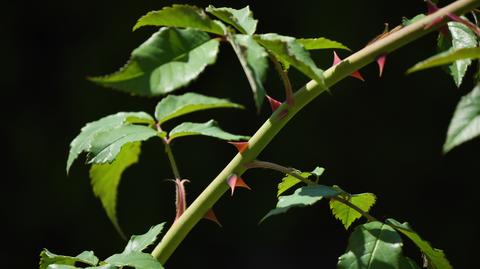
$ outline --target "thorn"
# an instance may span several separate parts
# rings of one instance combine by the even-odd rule
[[[249,145],[248,142],[227,142],[230,144],[236,147],[239,152],[239,153],[243,153],[244,151],[248,149]]]
[[[354,71],[350,76],[358,79],[364,82],[365,80],[362,76],[358,70],[356,71]],[[342,60],[341,59],[336,53],[334,50],[333,54],[334,52],[333,66],[337,65],[337,64],[341,63]]]
[[[381,77],[382,76],[385,63],[386,62],[387,54],[384,54],[379,57],[378,57],[376,62],[377,62],[379,69],[379,77]]]
[[[176,203],[175,201],[176,207],[176,214],[175,221],[185,212],[186,208],[186,194],[184,185],[186,182],[190,182],[189,180],[185,179],[182,180],[178,179],[174,179],[176,180],[171,180],[175,183],[176,187]]]
[[[267,98],[269,102],[270,106],[272,110],[272,112],[276,111],[277,108],[278,110],[278,108],[282,103],[279,101],[273,98],[268,95],[266,95]]]
[[[221,223],[218,220],[213,210],[214,209],[209,209],[205,215],[204,216],[205,219],[215,222],[219,227],[222,227]]]
[[[231,195],[233,196],[235,188],[238,187],[242,187],[251,190],[251,189],[244,181],[244,180],[235,174],[233,174],[229,176],[227,180],[227,183],[230,187],[231,191]]]

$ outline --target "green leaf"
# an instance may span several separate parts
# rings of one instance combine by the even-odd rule
[[[80,268],[70,265],[56,264],[52,264],[48,266],[47,269],[78,269]]]
[[[214,63],[216,59],[219,48],[219,41],[215,39],[210,39],[209,35],[201,31],[193,29],[188,29],[162,28],[139,47],[132,52],[131,58],[127,64],[117,72],[106,76],[89,78],[93,81],[104,86],[110,87],[133,94],[147,96],[151,96],[162,95],[175,90],[186,85],[196,78],[204,70],[206,66]]]
[[[159,262],[151,255],[146,253],[138,252],[132,252],[128,253],[114,254],[104,261],[117,267],[128,266],[133,267],[137,269],[162,269],[163,267],[160,262]]]
[[[247,140],[251,137],[247,136],[237,135],[231,134],[220,129],[217,122],[213,120],[203,123],[197,123],[185,122],[177,126],[169,132],[169,137],[170,141],[177,138],[185,136],[200,135],[213,137],[229,141],[243,140]]]
[[[408,68],[407,73],[411,73],[430,68],[452,63],[460,60],[471,59],[480,59],[480,48],[476,47],[477,48],[467,48],[451,50],[446,51],[438,54],[418,63],[409,69]]]
[[[226,99],[222,99],[211,97],[206,96],[195,93],[186,93],[179,96],[169,95],[161,100],[157,105],[155,111],[155,116],[160,124],[161,124],[171,119],[190,113],[202,110],[218,108],[243,108],[243,106],[239,104],[233,103]]]
[[[87,151],[91,147],[91,143],[95,135],[102,132],[125,125],[132,123],[141,123],[154,124],[155,122],[151,116],[144,112],[120,112],[115,114],[104,117],[99,120],[86,124],[81,130],[80,134],[71,142],[70,147],[66,170],[67,170],[67,174],[73,162],[82,152]]]
[[[219,19],[231,25],[241,32],[241,33],[251,35],[255,33],[258,21],[253,18],[253,14],[248,6],[241,9],[236,9],[224,7],[219,8],[215,8],[215,7],[211,5],[206,8],[206,11],[213,15]]]
[[[460,99],[459,103],[458,103],[448,129],[446,141],[442,147],[445,154],[455,147],[480,135],[480,84],[477,84],[475,88],[469,93]]]
[[[331,40],[326,38],[321,37],[319,38],[305,38],[297,39],[298,42],[307,50],[331,49],[342,49],[346,50],[351,51],[349,48],[339,42]]]
[[[278,185],[277,197],[294,186],[301,182],[301,180],[297,178],[290,175],[286,175]],[[313,174],[308,172],[303,172],[299,174],[301,175],[300,176],[304,178],[308,178],[308,177]]]
[[[337,269],[377,269],[381,268],[398,269],[405,269],[402,266],[405,261],[405,258],[402,254],[402,240],[400,236],[393,228],[388,225],[376,221],[357,226],[350,237],[347,252],[340,257],[338,262]]]
[[[273,33],[268,34],[256,35],[254,37],[260,44],[266,48],[283,64],[286,69],[291,65],[307,76],[316,81],[324,88],[324,80],[323,71],[319,69],[311,58],[309,53],[295,38],[287,36],[283,36]]]
[[[407,26],[418,21],[423,18],[427,16],[423,14],[419,14],[417,15],[411,19],[409,19],[405,17],[402,20],[402,24],[403,26]]]
[[[298,189],[291,195],[285,196],[280,196],[276,208],[270,211],[260,222],[262,222],[269,217],[275,215],[287,212],[290,208],[297,207],[303,207],[311,205],[319,201],[323,198],[330,198],[338,195],[342,192],[332,187],[321,185],[314,185],[310,186],[306,186]]]
[[[453,268],[445,256],[444,251],[431,247],[430,243],[424,240],[410,227],[409,223],[405,222],[406,223],[401,223],[393,219],[387,219],[386,222],[389,225],[402,233],[410,239],[422,252],[426,257],[429,265],[428,269],[449,269]]]
[[[55,254],[45,249],[40,253],[40,264],[39,269],[45,269],[51,265],[55,264],[60,265],[69,265],[73,266],[75,263],[79,262],[94,266],[98,264],[98,259],[92,251],[85,251],[74,257]]]
[[[211,20],[203,10],[195,6],[187,5],[180,5],[176,4],[170,7],[165,7],[161,10],[157,11],[152,11],[141,17],[137,22],[133,29],[134,31],[139,28],[145,26],[163,26],[187,28],[191,28],[220,35],[224,35],[224,30],[222,24],[217,21]]]
[[[140,252],[156,241],[157,237],[162,231],[164,227],[165,223],[162,223],[157,225],[150,228],[148,232],[142,235],[133,235],[130,239],[123,253],[126,254],[133,252]]]
[[[330,207],[334,216],[341,221],[347,230],[351,224],[363,215],[352,208],[337,200],[332,199],[330,202]],[[343,198],[359,208],[367,213],[374,204],[375,204],[376,200],[376,196],[371,193],[361,193],[363,194],[347,195]]]
[[[417,263],[411,259],[407,257],[406,257],[401,261],[401,265],[400,268],[405,269],[421,269]]]
[[[152,137],[157,136],[158,132],[155,130],[149,127],[138,125],[125,125],[96,134],[91,141],[91,146],[88,150],[88,163],[100,164],[113,162],[124,145],[133,142],[144,141]]]
[[[268,59],[267,61],[268,54],[265,49],[261,46],[249,35],[241,35],[237,34],[232,36],[228,39],[230,42],[239,60],[248,80],[253,93],[255,104],[259,111],[265,99],[265,91],[263,84],[265,80],[268,67]]]
[[[317,178],[321,176],[324,172],[326,170],[322,167],[318,167],[318,165],[311,173],[317,177]]]
[[[124,145],[114,161],[109,164],[93,164],[90,170],[90,176],[94,194],[100,199],[108,217],[112,222],[117,231],[125,238],[118,223],[116,215],[117,189],[123,172],[126,169],[137,162],[140,152],[141,142],[132,142]]]

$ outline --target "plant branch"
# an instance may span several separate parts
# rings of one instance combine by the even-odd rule
[[[180,174],[174,157],[170,144],[167,138],[163,138],[162,136],[162,140],[163,142],[165,147],[165,151],[169,160],[170,165],[174,176],[176,180],[181,180]],[[162,134],[162,130],[159,124],[156,124],[157,131]]]
[[[277,171],[282,173],[287,174],[300,180],[303,182],[308,185],[316,185],[316,183],[312,181],[307,178],[302,177],[301,175],[297,173],[295,169],[286,167],[274,163],[263,161],[255,160],[245,165],[245,167],[249,169],[252,168],[263,168]]]
[[[283,82],[285,91],[285,96],[286,100],[289,105],[293,105],[294,103],[293,91],[292,86],[290,80],[288,76],[288,72],[284,70],[279,61],[273,55],[269,53],[269,57],[273,63],[276,70]]]
[[[295,93],[295,104],[288,109],[288,114],[281,118],[277,115],[286,108],[287,104],[283,104],[257,131],[249,141],[249,149],[242,153],[235,156],[230,162],[205,189],[187,209],[183,215],[172,225],[163,238],[151,254],[164,264],[193,227],[220,198],[229,188],[226,182],[227,177],[234,173],[240,176],[246,169],[244,165],[254,160],[293,116],[297,113],[306,105],[326,90],[355,71],[374,61],[380,56],[391,52],[439,28],[442,24],[426,28],[433,22],[451,13],[459,15],[472,10],[480,5],[480,0],[458,0],[451,4],[369,45],[345,59],[341,63],[330,68],[324,72],[325,82],[326,87],[322,87],[315,81],[308,82],[305,86]]]

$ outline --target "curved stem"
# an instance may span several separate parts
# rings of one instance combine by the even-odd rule
[[[165,143],[165,151],[168,157],[175,179],[179,180],[181,179],[179,171],[173,154],[171,147],[169,143]]]
[[[275,56],[269,53],[269,57],[273,63],[276,70],[283,82],[285,91],[285,96],[286,100],[289,105],[293,105],[294,103],[293,89],[290,80],[288,76],[288,72],[284,70],[282,66],[279,61],[275,58]]]
[[[315,81],[311,81],[295,93],[295,104],[288,109],[288,114],[280,118],[278,114],[288,105],[284,103],[258,130],[249,141],[249,149],[242,153],[237,154],[231,161],[205,189],[187,209],[183,215],[172,225],[163,238],[151,254],[164,264],[193,227],[220,198],[228,189],[226,178],[233,173],[240,175],[247,169],[243,166],[254,160],[294,115],[315,98],[327,89],[320,86]],[[462,14],[480,6],[480,0],[459,0],[434,13],[375,42],[346,58],[341,63],[330,68],[324,72],[325,84],[329,88],[355,71],[374,61],[380,56],[391,52],[437,29],[441,24],[426,29],[426,26],[431,25],[434,21],[451,13]]]

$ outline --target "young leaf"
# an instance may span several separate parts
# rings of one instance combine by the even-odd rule
[[[330,207],[335,217],[341,221],[346,229],[350,228],[349,227],[354,221],[362,216],[360,213],[348,206],[336,200],[332,199],[330,202]],[[376,196],[371,193],[363,193],[344,197],[348,201],[362,210],[368,212],[373,205],[375,204],[376,200]]]
[[[201,31],[193,29],[188,29],[162,28],[139,47],[132,52],[131,58],[127,64],[117,72],[106,76],[89,78],[93,81],[104,86],[110,87],[136,95],[151,96],[162,95],[175,90],[181,87],[185,86],[193,80],[204,70],[206,66],[214,63],[219,49],[219,41],[215,39],[210,39],[209,35]]]
[[[467,48],[451,50],[446,51],[438,54],[418,63],[409,69],[408,68],[407,73],[411,73],[430,68],[452,63],[456,61],[470,59],[476,59],[480,58],[480,48],[476,47],[474,48]]]
[[[250,35],[241,35],[237,34],[232,36],[228,39],[230,42],[239,60],[248,80],[253,93],[255,104],[259,111],[265,99],[265,90],[263,86],[266,76],[266,72],[268,68],[268,62],[267,60],[268,54],[263,47],[258,44]]]
[[[154,124],[154,120],[151,116],[144,112],[119,112],[119,113],[101,118],[101,119],[87,124],[82,128],[80,134],[72,141],[70,145],[70,149],[66,168],[67,174],[73,162],[82,152],[87,151],[91,147],[91,143],[95,135],[102,132],[125,125],[132,123],[143,123]]]
[[[185,136],[200,135],[213,137],[228,141],[243,140],[247,140],[250,138],[247,136],[237,135],[231,134],[220,129],[217,122],[213,120],[203,123],[197,123],[185,122],[177,126],[169,132],[169,139],[172,140],[181,137]]]
[[[405,263],[405,258],[402,254],[402,247],[403,243],[399,234],[390,226],[380,222],[374,221],[358,226],[351,235],[348,243],[347,252],[340,257],[337,266],[338,269],[375,269],[379,268],[400,269],[404,269],[406,268],[401,266]]]
[[[323,70],[319,69],[311,58],[309,53],[295,38],[287,36],[283,36],[273,33],[254,36],[255,40],[270,51],[284,66],[287,70],[290,64],[307,76],[316,81],[321,85],[324,86]]]
[[[213,15],[224,22],[229,24],[236,28],[240,33],[251,35],[255,33],[258,21],[253,18],[253,14],[248,6],[241,9],[236,9],[224,7],[219,8],[215,8],[215,7],[211,5],[206,8],[206,11]]]
[[[319,38],[301,38],[296,40],[307,50],[331,49],[342,49],[346,50],[351,51],[349,48],[339,42],[331,40],[326,38],[321,37]]]
[[[451,269],[452,267],[442,250],[436,249],[431,247],[430,243],[422,239],[416,232],[412,230],[410,226],[407,222],[403,223],[403,224],[393,219],[387,219],[386,222],[389,225],[402,233],[415,243],[426,257],[428,262],[429,266],[428,268],[435,269]]]
[[[334,197],[342,193],[341,191],[334,188],[322,185],[314,185],[310,186],[306,186],[298,189],[291,195],[285,196],[280,196],[277,204],[276,208],[270,211],[260,222],[262,222],[269,217],[275,215],[287,212],[290,208],[297,207],[303,207],[311,205],[319,201],[323,198],[327,198]]]
[[[133,28],[133,31],[144,26],[163,26],[187,28],[191,28],[220,35],[224,35],[224,29],[221,23],[210,19],[204,11],[196,6],[176,4],[170,7],[165,7],[161,10],[157,11],[152,11],[141,17]]]
[[[455,147],[480,135],[480,84],[477,84],[475,88],[469,93],[463,97],[461,99],[457,105],[456,109],[452,118],[448,129],[446,142],[444,143],[443,148],[444,153],[446,153]]]
[[[106,259],[105,262],[118,267],[128,266],[133,267],[137,269],[163,269],[164,267],[151,255],[146,253],[138,252],[131,252],[128,253],[115,254]]]
[[[112,163],[100,164],[93,164],[90,170],[90,176],[94,194],[100,199],[108,217],[112,222],[117,231],[124,237],[116,216],[116,210],[117,192],[123,171],[138,161],[138,157],[140,153],[140,142],[132,142],[134,143],[129,143],[123,146],[120,152]]]
[[[290,175],[288,175],[281,179],[283,180],[278,184],[277,197],[297,184],[301,182],[301,180],[297,178]],[[299,174],[301,175],[300,176],[304,178],[308,178],[308,177],[313,174],[308,172],[303,172]]]
[[[112,163],[117,156],[124,145],[133,142],[140,141],[144,141],[152,137],[157,136],[157,131],[149,127],[138,125],[125,125],[95,134],[91,141],[91,146],[88,150],[88,163],[102,164],[103,163]]]
[[[158,236],[162,231],[164,227],[165,223],[161,223],[150,228],[148,232],[144,234],[140,235],[135,235],[131,236],[131,237],[125,248],[123,252],[124,254],[128,254],[134,252],[140,252],[156,241]]]
[[[51,265],[55,264],[62,265],[75,265],[76,261],[94,266],[98,264],[99,259],[96,257],[92,251],[85,251],[74,257],[55,254],[45,249],[40,253],[40,264],[39,269],[46,269]]]
[[[173,95],[169,95],[161,100],[157,105],[155,111],[155,116],[159,123],[161,124],[171,119],[190,113],[202,110],[218,108],[244,108],[242,105],[230,102],[230,100],[211,97],[195,93],[186,93],[179,96]]]

